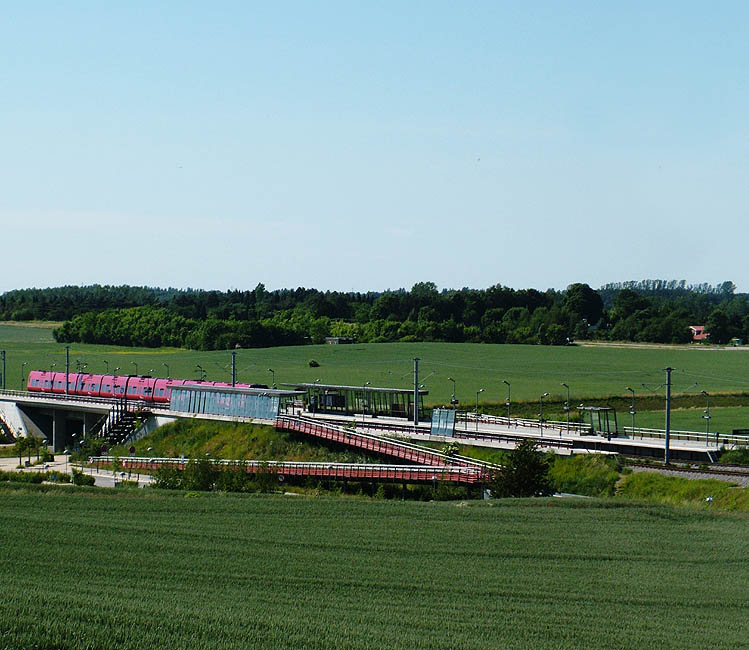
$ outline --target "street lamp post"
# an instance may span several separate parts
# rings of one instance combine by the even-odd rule
[[[109,375],[109,365],[107,360],[102,360],[105,365],[106,370],[106,374]]]
[[[453,388],[450,402],[453,406],[457,405],[459,401],[456,397],[456,380],[451,377],[448,377],[448,380],[452,382],[453,386]]]
[[[566,426],[568,435],[569,435],[570,425],[570,389],[567,383],[561,383],[561,386],[566,388],[567,394],[567,398],[564,405],[564,409],[566,412]],[[561,429],[560,432],[560,439],[561,437]]]
[[[706,391],[702,390],[700,393],[706,397],[706,408],[704,412],[703,419],[705,419],[706,433],[706,444],[708,443],[709,437],[709,428],[711,416],[710,413],[709,395]]]
[[[541,436],[543,433],[543,402],[544,398],[548,397],[550,393],[546,392],[540,396],[539,424]]]
[[[275,378],[275,373],[273,369],[272,368],[268,368],[268,372],[272,373],[272,388],[274,388],[276,387]]]
[[[164,362],[162,362],[162,365],[166,367],[167,373],[167,379],[170,379],[170,369],[168,364]]]
[[[484,392],[485,388],[480,388],[476,393],[476,422],[475,420],[476,427],[476,431],[478,431],[478,420],[479,416],[478,412],[479,408],[479,394]]]
[[[370,385],[371,381],[367,381],[363,384],[362,401],[362,423],[364,423],[366,410],[366,387]]]
[[[627,387],[626,390],[632,392],[632,398],[630,406],[629,412],[632,417],[632,440],[635,436],[635,418],[636,414],[635,405],[635,391],[632,387]]]
[[[196,365],[196,369],[198,369],[200,373],[200,379],[198,379],[202,382],[203,380],[204,382],[205,372],[201,365],[197,364]]]
[[[130,362],[132,363],[130,364],[135,366],[135,374],[137,377],[138,373],[138,367],[136,362]]]
[[[24,362],[22,363],[21,382],[21,389],[22,391],[25,387],[26,383],[25,370],[25,366],[28,365],[28,362]]]
[[[511,413],[510,411],[511,407],[511,383],[503,379],[503,383],[507,386],[507,396],[505,404],[507,408],[507,413],[508,425],[510,424],[509,419],[510,421]]]

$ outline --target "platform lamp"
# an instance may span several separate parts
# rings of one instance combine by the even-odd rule
[[[135,375],[138,376],[138,366],[136,362],[129,362],[132,363],[130,364],[135,366]]]
[[[268,368],[268,372],[272,373],[272,388],[274,388],[276,387],[275,378],[275,372],[272,368]]]
[[[550,393],[546,392],[540,396],[540,404],[539,419],[540,433],[543,434],[543,402],[544,398],[548,397]]]
[[[632,387],[627,387],[626,390],[632,392],[632,397],[629,412],[632,417],[632,440],[635,436],[635,419],[636,415],[635,404],[635,391]]]
[[[561,383],[561,386],[566,388],[567,393],[567,397],[566,401],[564,405],[564,409],[566,412],[566,418],[567,432],[569,435],[570,425],[570,389],[567,383]],[[561,437],[561,429],[560,431],[560,439]]]
[[[21,390],[23,390],[25,386],[26,382],[25,373],[25,366],[28,365],[28,362],[23,362],[22,364],[21,377]]]
[[[449,378],[447,379],[453,383],[453,387],[452,394],[450,402],[453,406],[458,404],[458,400],[456,397],[456,380],[451,377],[447,377]]]
[[[479,401],[479,397],[480,393],[483,393],[485,389],[481,387],[476,393],[476,431],[478,431],[478,417]]]
[[[106,371],[106,375],[109,375],[109,365],[107,360],[102,360],[102,361],[105,365]]]
[[[508,424],[511,416],[511,383],[503,379],[503,383],[507,386],[507,396],[505,404],[507,408],[507,412]]]
[[[706,397],[706,408],[704,412],[703,419],[705,419],[706,433],[706,445],[709,438],[709,428],[711,416],[710,413],[709,394],[705,391],[703,389],[700,393]]]
[[[366,408],[366,387],[372,383],[370,381],[366,381],[363,385],[362,398],[362,424],[365,420]]]
[[[170,369],[168,364],[164,362],[162,362],[162,365],[166,367],[167,373],[167,379],[170,379]]]

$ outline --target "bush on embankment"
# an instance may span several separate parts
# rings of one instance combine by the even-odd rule
[[[559,456],[555,457],[549,474],[556,490],[561,492],[591,496],[614,496],[616,492],[616,485],[621,477],[621,461],[615,457],[596,454],[584,454],[567,457]]]
[[[617,488],[617,497],[627,498],[680,506],[691,506],[698,505],[723,510],[749,510],[749,489],[738,487],[734,484],[712,479],[690,479],[679,477],[666,476],[652,472],[635,472],[622,479]]]
[[[41,484],[43,482],[71,483],[71,479],[70,475],[56,472],[30,472],[8,471],[0,471],[0,481],[8,482]]]
[[[749,465],[749,448],[745,447],[743,448],[723,452],[719,460],[720,464],[733,465]]]

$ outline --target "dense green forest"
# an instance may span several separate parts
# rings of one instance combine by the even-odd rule
[[[596,340],[688,343],[692,337],[689,325],[706,325],[712,343],[725,343],[734,337],[749,339],[749,294],[737,294],[733,283],[689,285],[676,281],[646,280],[605,285],[597,291],[582,283],[571,284],[565,291],[525,289],[518,290],[497,285],[484,289],[440,290],[431,282],[416,283],[413,288],[363,293],[322,291],[302,288],[267,291],[261,283],[253,291],[212,291],[121,286],[66,287],[9,291],[0,297],[0,320],[65,320],[54,336],[61,342],[103,343],[120,345],[173,346],[204,350],[320,343],[328,336],[350,337],[360,342],[427,341],[507,343],[562,345],[574,340]]]

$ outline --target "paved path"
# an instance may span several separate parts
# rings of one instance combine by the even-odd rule
[[[0,458],[0,471],[21,471],[25,473],[32,472],[50,471],[64,473],[72,473],[72,468],[82,469],[85,474],[94,476],[96,486],[105,487],[113,487],[123,480],[137,481],[140,487],[147,485],[153,480],[147,473],[138,475],[134,473],[129,476],[127,472],[115,474],[108,470],[98,470],[94,468],[84,468],[69,462],[65,454],[57,454],[54,461],[44,464],[35,465],[18,469],[18,458]],[[32,462],[35,462],[35,456],[32,454]],[[24,456],[24,462],[28,460],[28,456]]]

